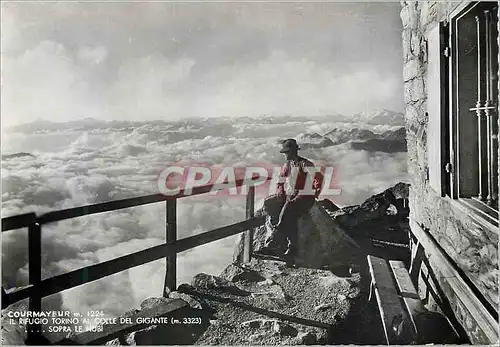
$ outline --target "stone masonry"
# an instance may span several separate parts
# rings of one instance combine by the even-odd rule
[[[403,72],[406,109],[406,120],[408,151],[408,171],[411,178],[410,205],[410,219],[425,227],[445,251],[471,281],[492,307],[498,309],[498,232],[483,226],[457,208],[450,198],[442,198],[429,186],[427,175],[428,162],[426,136],[428,120],[427,109],[427,88],[426,84],[427,64],[425,32],[439,21],[445,20],[459,3],[455,2],[403,1],[400,15],[403,23],[402,37],[404,60]],[[470,318],[453,291],[447,291],[445,282],[431,284],[442,288],[458,320],[464,327],[472,343],[488,343],[481,334],[472,333]],[[419,280],[419,288],[423,299],[428,297],[428,292],[425,284]],[[432,268],[435,273],[439,276],[439,268]],[[432,298],[428,298],[430,307],[434,303]],[[423,272],[427,271],[424,265]]]

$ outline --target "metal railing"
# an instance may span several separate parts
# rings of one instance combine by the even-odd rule
[[[474,111],[477,117],[478,125],[477,123],[478,133],[477,137],[478,145],[478,194],[477,199],[496,209],[498,209],[498,100],[496,86],[496,81],[498,73],[498,68],[495,63],[498,53],[496,47],[496,34],[497,19],[495,18],[495,11],[488,10],[484,10],[482,14],[475,16],[477,27],[477,101],[475,107],[470,108],[469,111]]]
[[[125,199],[49,212],[38,216],[34,213],[13,216],[2,219],[2,232],[28,227],[29,267],[29,285],[18,290],[8,293],[2,288],[2,309],[18,301],[29,298],[29,310],[40,312],[42,298],[122,271],[166,257],[166,270],[164,296],[167,288],[172,291],[176,291],[176,277],[177,253],[221,239],[245,232],[243,262],[249,262],[251,258],[252,248],[253,229],[264,224],[264,217],[254,217],[255,186],[249,185],[246,201],[246,220],[186,238],[177,239],[177,199],[184,197],[204,194],[217,189],[214,184],[194,188],[189,195],[184,195],[184,190],[180,190],[176,195],[168,196],[161,194],[156,194]],[[166,242],[162,244],[110,260],[75,270],[42,280],[42,244],[41,239],[42,225],[73,218],[159,202],[166,202]],[[28,339],[35,334],[40,334],[40,326],[30,326],[28,332]],[[243,178],[233,183],[236,188],[247,185]]]

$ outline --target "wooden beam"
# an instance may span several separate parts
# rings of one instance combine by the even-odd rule
[[[1,222],[2,232],[28,227],[34,223],[35,223],[36,219],[36,214],[34,213],[26,213],[28,214],[24,214],[3,218],[2,217]]]
[[[391,345],[396,344],[407,344],[413,341],[399,341],[393,330],[393,322],[397,316],[401,315],[403,321],[407,319],[407,314],[403,307],[399,296],[390,270],[386,260],[369,255],[367,257],[372,281],[380,313],[382,323],[387,344]]]
[[[419,241],[424,249],[425,255],[433,267],[433,270],[436,274],[441,286],[444,284],[451,289],[469,313],[472,318],[476,321],[477,326],[484,334],[491,343],[496,343],[499,337],[498,333],[499,325],[497,321],[488,311],[447,258],[439,246],[427,232],[417,223],[410,218],[410,226],[412,231]],[[460,324],[465,324],[461,320]]]
[[[253,230],[252,228],[245,231],[244,238],[243,263],[250,263],[251,257],[253,250]],[[251,186],[248,191],[246,202],[246,219],[250,219],[254,217],[254,209],[255,191],[255,187]]]
[[[175,253],[175,245],[171,244],[163,244],[123,256],[101,263],[93,265],[43,280],[36,286],[30,286],[9,294],[9,298],[11,303],[15,302],[28,297],[38,292],[43,297],[47,296],[87,283],[97,280],[122,271],[153,261],[163,258],[167,255]]]
[[[163,317],[170,313],[188,306],[186,301],[179,299],[171,299],[173,300],[148,309],[144,309],[129,317],[131,322],[132,323],[120,323],[119,321],[115,324],[105,325],[102,332],[96,332],[88,331],[72,337],[64,339],[55,343],[54,345],[66,345],[70,344],[83,345],[104,345],[106,342],[125,334],[145,328],[155,324],[138,323],[140,322],[139,318]]]
[[[73,208],[49,212],[38,217],[38,221],[40,224],[44,224],[72,218],[93,214],[107,212],[115,210],[127,208],[164,201],[168,199],[173,199],[197,195],[219,190],[227,189],[227,182],[225,186],[218,184],[211,184],[194,188],[186,196],[185,189],[181,189],[177,194],[170,196],[158,194],[136,197],[89,205]],[[246,182],[245,179],[240,179],[233,182],[232,185],[236,187],[242,186]]]
[[[418,240],[416,240],[414,247],[411,251],[411,261],[409,273],[410,273],[410,277],[413,283],[418,283],[418,279],[421,269],[424,256],[424,250],[422,246]]]
[[[87,215],[112,211],[127,208],[148,204],[164,201],[168,198],[164,195],[158,194],[151,195],[131,198],[106,202],[61,210],[48,212],[38,217],[39,224],[45,224]]]
[[[177,240],[177,199],[170,199],[166,201],[166,244],[175,244]],[[176,291],[177,265],[177,253],[170,255],[166,257],[166,269],[164,291],[164,296],[167,297],[168,295],[168,291]]]
[[[3,299],[2,300],[2,309],[3,309],[12,304],[25,299],[35,294],[35,287],[31,285],[27,285],[22,287],[15,290],[7,291],[5,292],[5,296],[7,299],[5,303]],[[5,304],[8,303],[8,305]]]
[[[176,246],[177,252],[181,252],[202,245],[244,232],[250,228],[254,228],[259,226],[263,224],[266,218],[262,216],[260,217],[254,217],[251,219],[247,220],[228,226],[223,227],[197,235],[186,238],[181,239],[177,241]]]
[[[418,294],[412,282],[407,269],[402,261],[390,260],[389,263],[394,274],[400,292],[403,297],[408,297],[416,299],[420,299],[419,298]]]
[[[234,235],[263,224],[265,219],[261,216],[223,227],[201,234],[179,240],[174,244],[163,244],[146,249],[101,263],[93,265],[43,280],[37,286],[31,285],[14,292],[7,293],[10,304],[19,301],[37,293],[43,297],[87,283],[91,282],[116,273],[150,262],[205,244],[225,238]]]
[[[417,327],[414,318],[417,314],[425,311],[425,308],[411,279],[409,274],[402,261],[398,261],[390,260],[389,263],[393,272],[401,296],[405,304],[410,317],[415,335],[417,332]]]
[[[29,228],[28,233],[29,253],[28,251],[29,261],[29,284],[35,287],[40,284],[41,278],[41,259],[41,226],[37,223],[32,223]],[[42,297],[39,292],[34,291],[29,298],[29,311],[34,312],[40,312],[41,310]],[[28,326],[28,341],[36,341],[35,336],[41,335],[41,324],[33,324]]]
[[[9,301],[9,297],[4,287],[1,287],[2,292],[1,299],[1,309],[3,309],[9,306],[10,305]]]

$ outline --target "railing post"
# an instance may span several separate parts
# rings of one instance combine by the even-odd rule
[[[175,243],[177,239],[177,218],[176,214],[177,204],[177,198],[172,198],[167,200],[166,201],[166,243]],[[176,291],[176,276],[177,254],[175,254],[166,257],[166,273],[165,278],[164,291],[163,296],[167,297],[169,291]]]
[[[246,263],[250,262],[253,251],[253,229],[251,229],[244,232],[244,243],[243,262]],[[255,188],[252,184],[249,188],[246,201],[246,219],[254,218],[254,210],[255,192]]]
[[[29,284],[35,286],[39,284],[41,280],[41,225],[36,221],[30,225],[28,229],[29,257]],[[40,324],[28,325],[28,337],[27,344],[38,344],[39,338],[42,330]],[[41,308],[42,296],[37,295],[35,290],[35,294],[29,297],[29,311],[34,312],[40,312]]]

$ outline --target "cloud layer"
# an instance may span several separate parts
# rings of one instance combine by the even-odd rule
[[[195,127],[187,128],[176,125],[178,138],[173,142],[168,139],[172,126],[147,123],[132,130],[111,129],[98,129],[85,132],[75,130],[42,134],[24,134],[23,150],[33,152],[37,157],[20,157],[4,161],[2,167],[2,215],[7,216],[27,212],[41,212],[157,192],[156,174],[169,162],[194,160],[217,164],[233,165],[239,163],[265,162],[279,165],[284,160],[278,152],[278,140],[283,137],[295,137],[302,133],[337,127],[348,128],[361,125],[327,123],[314,121],[277,124],[258,124],[231,122],[231,126],[221,121],[213,121],[212,135],[197,138]],[[48,277],[100,262],[163,243],[165,239],[165,205],[160,203],[49,224],[43,227],[43,276]],[[354,151],[346,144],[324,148],[303,150],[302,155],[316,162],[326,162],[338,169],[340,186],[343,194],[335,201],[341,204],[356,203],[406,178],[406,154],[371,153],[364,151]],[[82,312],[93,309],[103,310],[110,315],[116,315],[137,306],[147,297],[161,294],[164,278],[165,260],[159,260],[62,293],[62,297],[55,296],[44,304]],[[178,220],[179,238],[185,237],[243,220],[245,216],[244,198],[203,195],[181,199],[178,206]],[[179,254],[178,283],[187,282],[198,272],[218,274],[231,260],[235,241],[235,236]],[[2,282],[9,287],[25,285],[28,280],[26,231],[19,230],[2,234]],[[43,137],[47,143],[58,143],[60,150],[42,151],[38,145]],[[13,141],[8,148],[14,152],[19,142]],[[370,129],[380,132],[390,127],[378,126]],[[263,195],[257,197],[257,207],[262,204]],[[216,136],[217,132],[225,131],[225,136]]]

